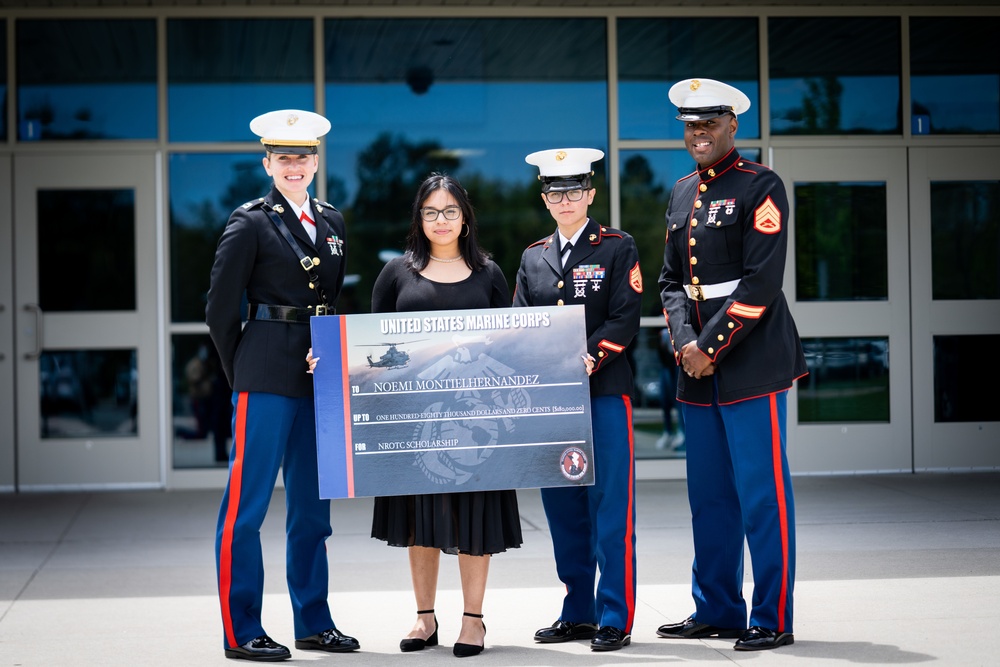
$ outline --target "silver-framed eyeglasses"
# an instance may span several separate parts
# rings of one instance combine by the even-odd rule
[[[450,206],[443,209],[437,209],[429,207],[420,208],[420,213],[423,220],[427,222],[432,222],[437,220],[439,215],[443,215],[446,220],[456,220],[460,217],[461,213],[460,207],[454,206]]]
[[[576,202],[583,199],[585,191],[584,189],[574,189],[567,191],[551,191],[544,193],[547,201],[551,204],[558,204],[563,201],[564,196],[569,202]]]

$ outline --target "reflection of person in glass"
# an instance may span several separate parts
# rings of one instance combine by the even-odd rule
[[[228,461],[227,444],[231,433],[230,429],[231,409],[230,405],[231,391],[219,367],[217,354],[210,340],[199,344],[196,354],[186,363],[184,370],[191,410],[195,421],[195,430],[179,429],[178,434],[181,437],[200,440],[211,434],[213,438],[215,462],[224,462]]]
[[[675,457],[683,457],[686,449],[682,414],[677,409],[676,392],[678,372],[676,358],[670,338],[669,330],[665,328],[660,330],[658,337],[658,354],[661,366],[660,371],[660,393],[663,424],[663,433],[656,443],[656,448],[660,450],[666,450],[665,455]]]
[[[552,537],[557,573],[567,589],[560,615],[553,625],[536,631],[534,640],[547,643],[589,639],[592,651],[616,650],[628,645],[634,618],[636,586],[634,520],[634,442],[632,424],[633,373],[624,353],[639,330],[642,284],[636,244],[627,233],[601,225],[587,215],[596,193],[591,183],[592,163],[604,155],[597,149],[569,148],[542,151],[526,156],[526,162],[538,166],[542,200],[558,226],[553,233],[529,246],[522,255],[514,297],[514,307],[583,304],[585,312],[593,437],[594,485],[545,488],[540,493]]]
[[[309,317],[332,311],[344,281],[344,219],[331,205],[308,197],[308,188],[318,168],[317,146],[331,124],[323,117],[307,111],[285,110],[265,114],[252,120],[250,129],[261,137],[266,151],[262,163],[275,185],[265,197],[247,202],[232,213],[220,240],[213,265],[206,312],[208,326],[226,376],[234,392],[233,444],[227,485],[219,512],[216,551],[226,657],[262,661],[287,660],[291,651],[268,636],[261,624],[264,573],[260,535],[279,467],[282,471],[286,498],[286,577],[292,605],[296,649],[340,652],[358,650],[359,642],[337,631],[327,602],[329,581],[326,539],[331,535],[330,502],[319,497],[312,377],[303,372],[302,360],[310,346]],[[240,310],[244,292],[249,302],[248,322],[242,328]]]
[[[417,651],[438,644],[438,623],[434,609],[441,551],[457,555],[461,575],[464,610],[461,630],[453,647],[454,656],[467,657],[483,652],[486,632],[482,610],[491,555],[521,546],[522,538],[516,494],[514,490],[494,491],[379,497],[374,502],[372,536],[394,546],[407,547],[417,613],[413,629],[400,643],[401,652]],[[506,280],[501,270],[478,245],[477,225],[470,198],[458,181],[447,175],[433,174],[422,183],[413,202],[411,224],[404,255],[390,260],[376,280],[372,296],[372,312],[403,312],[510,307],[510,298]],[[319,359],[307,356],[312,369]]]
[[[730,85],[707,79],[688,79],[672,86],[669,99],[680,109],[677,118],[685,123],[684,142],[698,169],[675,184],[666,215],[667,234],[659,288],[673,344],[679,355],[678,399],[682,404],[687,442],[687,475],[695,551],[692,580],[695,613],[684,621],[660,626],[658,636],[671,638],[737,637],[736,650],[770,649],[793,643],[793,600],[795,565],[794,501],[786,453],[786,393],[794,381],[807,373],[802,347],[782,289],[787,243],[788,206],[783,182],[770,168],[743,160],[734,146],[739,114],[750,108],[747,96]],[[754,584],[749,621],[743,593],[744,541],[750,550]]]

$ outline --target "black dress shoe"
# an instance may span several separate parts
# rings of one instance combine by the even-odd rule
[[[664,638],[699,639],[712,637],[729,638],[737,638],[743,636],[744,630],[740,628],[722,628],[697,622],[692,616],[680,623],[668,624],[660,626],[657,631],[657,635]]]
[[[742,634],[735,644],[735,650],[749,651],[773,649],[785,645],[790,645],[794,643],[794,635],[791,633],[779,633],[760,626],[752,626]]]
[[[606,651],[617,650],[629,645],[631,641],[630,634],[625,633],[625,631],[611,626],[604,626],[600,628],[591,641],[591,650],[596,651]]]
[[[565,622],[558,620],[549,627],[538,630],[534,636],[535,641],[546,643],[555,643],[578,640],[588,640],[593,638],[598,630],[597,624]]]
[[[360,649],[360,644],[357,639],[343,634],[335,628],[331,628],[318,634],[295,640],[295,648],[303,650],[320,650],[330,652],[348,652]]]
[[[232,648],[225,648],[225,657],[232,659],[242,659],[254,661],[281,661],[292,657],[288,648],[275,642],[268,635],[262,635],[242,645]]]

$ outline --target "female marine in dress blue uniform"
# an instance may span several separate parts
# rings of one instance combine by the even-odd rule
[[[782,290],[787,244],[788,204],[781,179],[767,167],[744,160],[734,148],[738,114],[749,108],[749,99],[736,88],[708,79],[690,79],[672,86],[669,99],[681,109],[677,118],[686,122],[685,145],[698,164],[697,171],[676,183],[668,209],[664,266],[658,283],[677,359],[683,370],[678,379],[678,400],[682,403],[687,441],[687,476],[695,550],[692,583],[696,612],[684,622],[660,626],[658,635],[670,638],[737,637],[736,650],[768,649],[793,643],[792,610],[795,563],[794,501],[786,453],[786,396],[793,381],[807,372],[797,331]],[[746,604],[742,595],[744,539],[752,558],[754,589],[748,629]]]
[[[310,345],[309,317],[332,311],[344,281],[345,224],[341,213],[327,203],[309,199],[307,189],[318,167],[316,147],[331,125],[324,117],[306,111],[286,110],[267,113],[251,121],[251,129],[261,137],[267,151],[262,164],[275,183],[266,197],[248,202],[233,212],[217,247],[205,316],[227,378],[234,392],[233,444],[227,485],[219,513],[216,546],[219,590],[227,658],[267,661],[288,659],[290,650],[268,637],[261,623],[264,572],[259,533],[269,504],[278,470],[282,469],[286,495],[287,581],[292,603],[296,648],[309,650],[350,651],[359,649],[358,641],[337,631],[328,606],[328,565],[325,541],[331,535],[330,502],[319,498],[312,378],[302,364]],[[249,302],[248,322],[241,326],[241,305],[244,292]],[[307,258],[300,261],[293,243]]]
[[[636,245],[628,233],[600,225],[586,215],[596,193],[590,184],[591,163],[604,155],[597,149],[553,149],[528,155],[526,161],[539,167],[543,200],[557,223],[557,230],[525,249],[517,276],[514,307],[584,304],[589,358],[595,477],[594,486],[543,488],[541,494],[553,541],[557,573],[567,590],[559,620],[534,634],[537,641],[550,643],[590,638],[592,650],[616,650],[629,644],[635,609],[634,452],[631,397],[634,386],[632,371],[623,353],[639,330],[642,285]],[[561,254],[567,242],[572,244],[565,257]],[[595,595],[595,578],[599,567],[600,573]]]

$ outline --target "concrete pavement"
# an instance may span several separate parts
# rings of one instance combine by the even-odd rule
[[[551,558],[551,545],[537,489],[519,491],[525,545],[493,558],[485,606],[488,649],[468,662],[481,665],[579,667],[681,663],[730,666],[935,664],[939,665],[999,665],[995,636],[1000,623],[1000,472],[826,477],[795,477],[798,540],[795,645],[767,652],[734,652],[731,640],[664,640],[654,634],[660,623],[683,620],[694,608],[690,597],[691,535],[685,481],[639,481],[637,499],[638,600],[632,646],[616,652],[593,653],[586,643],[535,645],[532,634],[558,617],[562,593]],[[243,665],[223,657],[212,540],[221,491],[0,494],[0,667],[122,666],[134,667]],[[443,557],[437,606],[442,646],[403,655],[397,645],[413,623],[414,606],[405,551],[370,539],[371,498],[333,502],[334,535],[329,542],[332,608],[337,626],[363,643],[360,653],[334,655],[294,650],[290,664],[422,666],[452,661],[451,646],[458,634],[462,606],[456,559]],[[262,533],[266,569],[264,625],[276,640],[292,647],[293,639],[284,572],[283,493],[278,489]],[[752,594],[748,563],[746,597]]]

